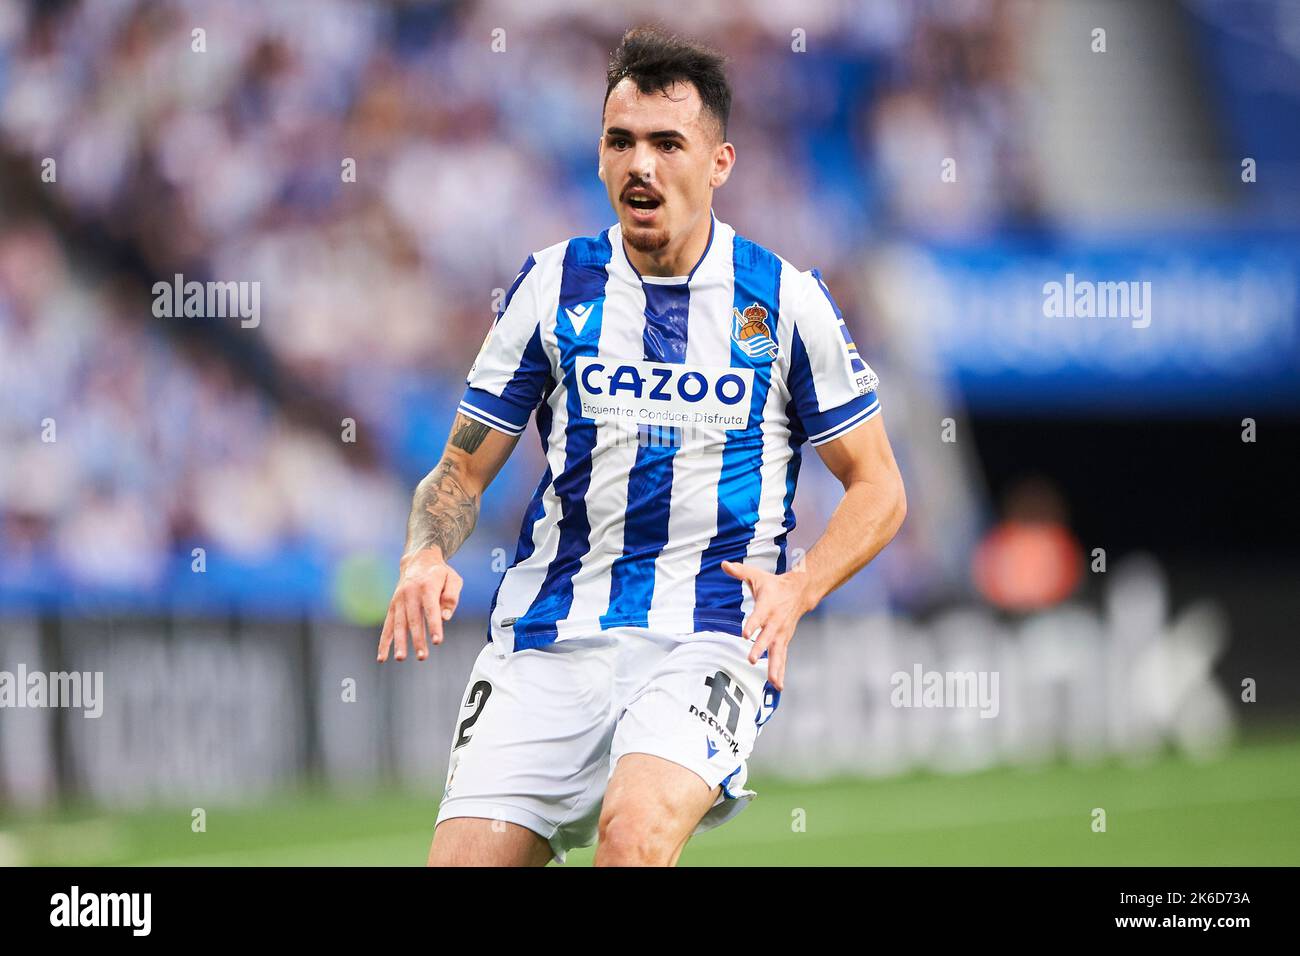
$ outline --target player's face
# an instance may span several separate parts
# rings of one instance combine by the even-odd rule
[[[721,141],[718,124],[706,110],[693,83],[676,83],[665,91],[642,94],[632,79],[624,79],[612,90],[604,111],[604,129],[599,148],[599,171],[628,244],[642,253],[658,253],[708,220],[712,191],[726,180],[735,157],[732,145]]]

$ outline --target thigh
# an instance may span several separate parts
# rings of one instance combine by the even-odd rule
[[[548,840],[527,827],[499,820],[468,817],[456,817],[442,820],[437,826],[427,861],[428,866],[485,866],[500,867],[523,866],[545,866],[555,855]]]
[[[515,828],[526,829],[548,843],[555,858],[563,861],[565,849],[594,841],[600,799],[607,779],[612,732],[610,660],[602,641],[571,641],[549,648],[502,655],[492,643],[481,652],[465,688],[454,730],[447,777],[431,857],[441,858],[443,825],[454,820],[474,820],[447,830],[448,847],[458,855],[513,845]]]
[[[644,861],[674,865],[685,843],[719,796],[720,787],[709,787],[697,773],[669,760],[643,753],[631,752],[621,756],[616,763],[606,791],[601,813],[602,852],[610,842],[610,827],[618,821],[632,832],[625,837],[640,852],[648,855]],[[617,862],[625,864],[631,861],[624,859]]]
[[[659,758],[692,773],[711,797],[691,823],[695,833],[718,825],[737,813],[755,794],[746,789],[747,765],[761,726],[773,714],[779,695],[766,681],[767,661],[750,664],[747,656],[752,645],[737,636],[708,632],[683,639],[666,655],[626,705],[616,727],[611,756],[616,768],[624,763],[626,755],[641,754]]]

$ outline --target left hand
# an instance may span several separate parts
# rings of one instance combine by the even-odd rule
[[[754,597],[754,609],[743,627],[742,636],[747,640],[754,639],[754,645],[749,654],[749,663],[757,663],[765,650],[768,654],[768,680],[778,691],[783,690],[784,673],[788,646],[800,618],[809,610],[804,587],[807,575],[793,574],[774,574],[735,562],[723,561],[721,567],[729,575],[749,584]]]

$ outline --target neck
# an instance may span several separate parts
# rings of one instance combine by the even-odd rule
[[[628,259],[640,274],[655,277],[687,276],[699,261],[708,246],[713,217],[706,209],[706,214],[684,235],[670,242],[661,249],[654,252],[642,252],[631,247],[624,240],[624,249]]]

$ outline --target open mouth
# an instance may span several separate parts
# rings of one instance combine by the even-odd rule
[[[661,200],[654,196],[644,192],[635,192],[625,196],[624,203],[628,207],[633,219],[637,221],[647,221],[653,219],[657,209],[662,205]]]

